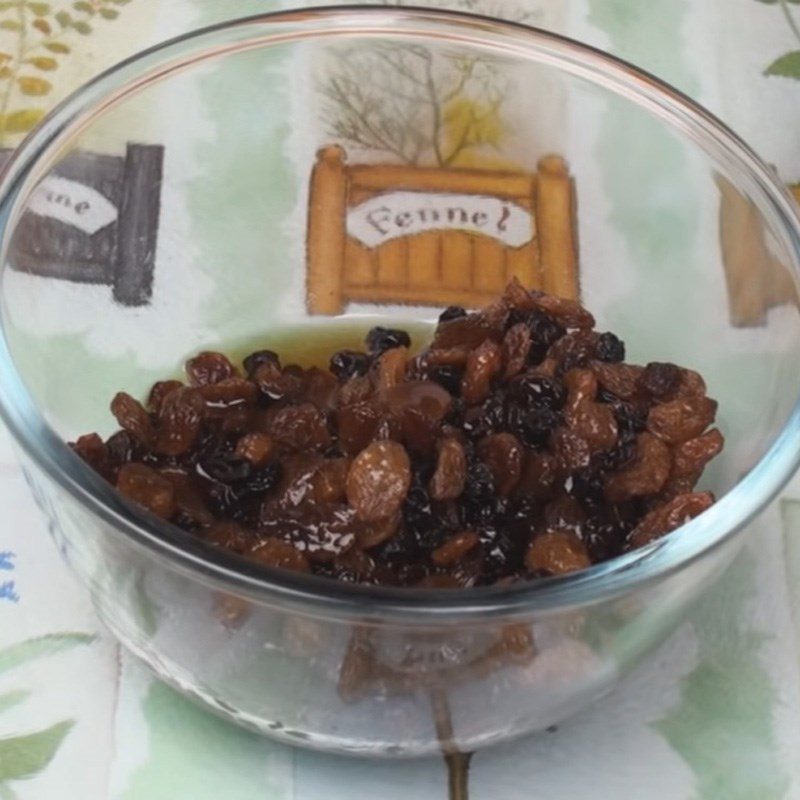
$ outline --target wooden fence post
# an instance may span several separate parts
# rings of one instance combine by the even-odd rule
[[[543,157],[538,163],[537,184],[536,219],[540,256],[540,268],[545,292],[572,299],[578,299],[579,292],[575,238],[576,217],[574,213],[574,197],[572,183],[565,160],[558,156],[550,155]]]
[[[343,149],[337,146],[329,146],[320,150],[312,172],[309,196],[307,246],[308,250],[307,305],[310,314],[337,315],[343,310],[343,279],[346,236],[346,213],[347,177]]]

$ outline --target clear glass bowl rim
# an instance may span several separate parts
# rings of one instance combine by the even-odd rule
[[[262,567],[216,549],[132,506],[76,456],[42,418],[14,365],[4,331],[0,343],[0,413],[20,447],[39,469],[118,535],[183,574],[260,602],[324,617],[421,626],[515,618],[586,606],[630,593],[683,568],[721,545],[757,515],[777,494],[800,464],[800,399],[796,403],[784,427],[756,466],[708,511],[657,543],[575,574],[499,588],[485,587],[461,591],[406,589],[350,585],[311,576]],[[244,17],[189,32],[122,61],[77,90],[52,111],[24,140],[7,164],[0,181],[0,258],[5,262],[9,236],[29,191],[53,164],[60,147],[103,112],[143,88],[174,73],[234,52],[311,40],[351,37],[428,39],[443,44],[471,45],[550,65],[609,90],[650,111],[689,138],[714,159],[734,170],[761,200],[795,262],[791,265],[796,283],[800,274],[800,215],[790,195],[768,166],[732,131],[708,111],[666,83],[624,61],[582,43],[534,27],[466,13],[429,8],[345,5],[296,9]]]

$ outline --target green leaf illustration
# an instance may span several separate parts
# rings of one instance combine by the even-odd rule
[[[84,35],[89,35],[92,31],[92,27],[87,22],[83,21],[75,21],[72,26],[79,34]]]
[[[0,29],[11,30],[11,31],[20,32],[23,27],[21,23],[15,20],[4,20],[0,22]]]
[[[769,75],[787,77],[800,80],[800,49],[786,53],[776,60],[765,70],[765,74]]]
[[[117,18],[120,13],[114,9],[106,8],[101,8],[99,12],[102,18],[111,20]]]
[[[6,133],[23,133],[30,130],[44,117],[46,112],[42,109],[27,108],[29,109],[20,109],[5,115],[3,129]],[[0,116],[0,122],[4,119]]]
[[[32,26],[46,35],[48,35],[52,32],[52,28],[50,24],[44,19],[39,18],[33,21]]]
[[[6,693],[0,696],[0,712],[7,710],[23,702],[30,694],[30,692],[23,690],[19,690]]]
[[[72,16],[67,12],[63,10],[57,12],[55,16],[56,21],[60,24],[62,28],[70,27],[72,24]]]
[[[54,53],[63,54],[67,54],[71,52],[71,48],[67,45],[61,42],[54,41],[43,42],[43,46],[49,51]]]
[[[37,658],[48,656],[78,646],[92,643],[95,638],[92,634],[66,632],[64,633],[50,634],[26,640],[0,650],[0,675],[22,664]]]
[[[45,79],[33,76],[19,76],[17,80],[20,90],[24,94],[30,96],[42,96],[48,94],[52,88],[52,84]]]
[[[91,15],[95,15],[95,9],[90,3],[85,0],[79,0],[72,4],[74,9],[83,13]]]
[[[49,3],[43,2],[27,2],[26,5],[36,16],[44,16],[50,13],[51,7]]]
[[[15,6],[15,3],[8,0],[3,0],[0,3],[0,12],[8,10]]]
[[[0,739],[0,781],[17,780],[33,776],[42,770],[51,761],[74,722],[70,720],[65,720],[37,733],[8,738]]]

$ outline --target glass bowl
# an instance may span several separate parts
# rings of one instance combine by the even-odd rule
[[[62,554],[89,589],[100,617],[120,640],[165,680],[213,710],[282,741],[341,753],[406,756],[456,748],[471,750],[555,724],[613,687],[621,675],[666,636],[736,553],[748,522],[773,498],[798,464],[800,337],[797,297],[800,227],[795,207],[770,170],[721,123],[668,86],[605,54],[546,32],[489,19],[429,10],[361,7],[300,10],[238,20],[185,36],[123,62],[77,92],[50,115],[9,159],[0,187],[3,337],[0,346],[0,404],[30,483]],[[703,480],[721,498],[710,510],[657,543],[577,574],[506,587],[459,591],[399,590],[338,584],[243,562],[134,509],[63,444],[84,432],[114,430],[107,403],[119,388],[141,396],[154,380],[178,371],[184,358],[204,348],[232,349],[311,340],[338,325],[367,327],[372,317],[421,327],[449,303],[475,304],[496,292],[512,273],[553,292],[579,295],[601,322],[627,340],[629,361],[674,361],[701,371],[718,403],[727,446]]]

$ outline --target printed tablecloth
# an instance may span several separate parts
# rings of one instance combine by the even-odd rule
[[[98,624],[87,594],[61,562],[48,538],[3,432],[0,442],[0,505],[4,520],[0,533],[0,800],[212,800],[332,800],[350,798],[445,798],[445,767],[437,760],[403,763],[368,763],[291,750],[228,725],[201,710],[149,676]],[[475,756],[470,789],[477,800],[618,798],[680,800],[776,800],[800,795],[800,480],[795,482],[763,517],[744,552],[721,583],[693,612],[674,637],[610,696],[555,730]],[[441,0],[432,4],[515,18],[586,41],[637,63],[700,100],[752,143],[788,183],[800,180],[800,0]],[[237,15],[298,5],[274,0],[90,0],[83,2],[0,1],[0,146],[13,146],[55,101],[118,58],[189,29]],[[236,113],[212,79],[201,99],[215,121]],[[603,135],[614,137],[614,118],[607,118]],[[614,203],[614,174],[606,174],[611,199]],[[198,226],[212,210],[196,208]]]

